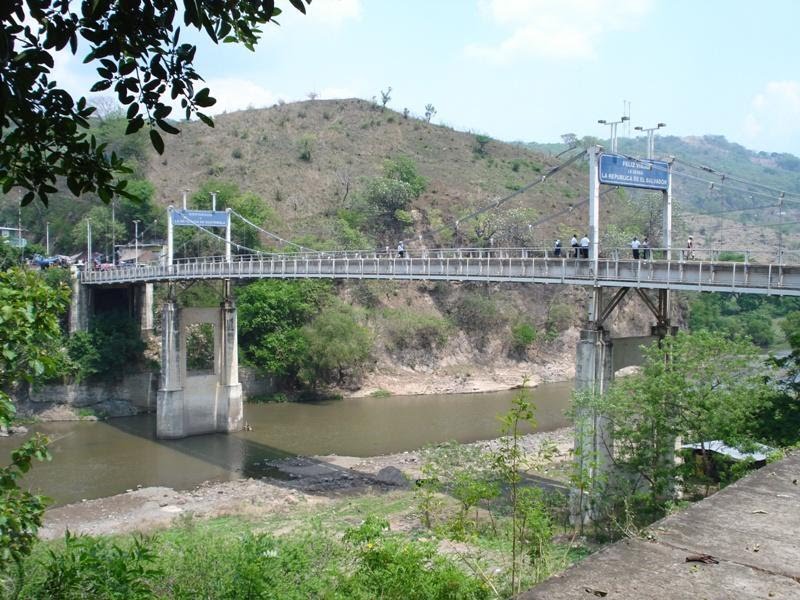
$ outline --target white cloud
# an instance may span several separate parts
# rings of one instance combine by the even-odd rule
[[[211,107],[203,111],[213,115],[224,112],[228,112],[250,108],[261,108],[273,105],[278,99],[278,95],[255,83],[243,79],[231,78],[209,78],[205,85],[211,89],[211,95],[218,101]]]
[[[360,19],[362,10],[361,0],[317,0],[310,5],[307,9],[307,16],[312,22],[336,26],[340,25],[344,22],[350,20],[356,20]],[[288,7],[287,10],[294,10]]]
[[[479,9],[486,19],[500,27],[511,30],[507,37],[497,44],[474,43],[466,46],[465,52],[468,56],[496,63],[509,63],[516,59],[527,58],[589,59],[596,57],[596,45],[602,36],[610,32],[636,29],[642,19],[651,10],[652,0],[558,0],[479,0]]]
[[[800,81],[787,81],[771,81],[758,93],[752,98],[750,112],[745,116],[742,126],[743,133],[750,143],[761,148],[777,151],[783,151],[797,147],[797,139],[800,135]]]

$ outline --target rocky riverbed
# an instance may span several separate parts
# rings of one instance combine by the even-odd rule
[[[380,493],[409,488],[421,474],[420,451],[411,451],[395,454],[365,458],[338,456],[299,457],[270,461],[269,465],[277,470],[274,478],[236,480],[222,483],[207,482],[190,491],[179,491],[165,487],[144,487],[113,496],[80,502],[51,509],[47,513],[39,535],[44,539],[60,538],[67,529],[72,532],[95,535],[144,532],[167,527],[184,516],[207,518],[229,515],[256,515],[270,513],[288,513],[300,505],[311,507],[331,503],[345,495]],[[540,432],[523,436],[521,446],[528,455],[535,456],[546,444],[555,450],[541,470],[543,475],[569,460],[574,432],[572,428],[563,428],[549,432]],[[496,447],[498,439],[474,443],[487,451]]]

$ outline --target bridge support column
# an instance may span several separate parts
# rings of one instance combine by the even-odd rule
[[[575,522],[585,523],[593,517],[593,499],[599,494],[611,468],[612,441],[606,419],[596,408],[586,407],[577,409],[575,419],[575,440],[574,445],[576,466],[582,483],[573,493],[572,504],[572,517]],[[580,333],[576,357],[576,391],[597,395],[604,394],[613,379],[614,372],[613,361],[613,346],[609,333],[595,322],[590,321]]]
[[[77,271],[73,271],[72,276],[72,292],[69,313],[69,333],[73,334],[80,331],[88,331],[92,302],[92,291],[91,287],[81,284]]]
[[[181,312],[174,299],[170,298],[164,305],[162,315],[161,379],[157,397],[157,419],[156,434],[158,439],[171,439],[186,437],[186,410],[183,384],[185,365],[185,354],[182,342]]]
[[[140,328],[143,333],[152,331],[154,326],[153,311],[153,283],[146,283],[136,286],[134,301],[135,313],[138,318]]]
[[[241,431],[243,423],[243,410],[242,389],[238,373],[238,353],[237,314],[235,305],[229,293],[229,285],[226,281],[226,295],[220,307],[221,337],[220,375],[218,384],[217,401],[217,413],[216,417],[217,431],[226,432]]]

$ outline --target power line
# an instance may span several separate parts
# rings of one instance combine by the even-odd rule
[[[467,221],[475,218],[491,210],[498,208],[504,203],[542,183],[548,178],[575,162],[585,154],[584,150],[556,166],[552,168],[545,174],[508,195],[497,200],[492,203],[465,216],[457,218],[450,224],[446,224],[432,231],[429,231],[424,234],[427,237],[431,237],[454,226],[457,228],[462,221]],[[410,239],[403,240],[404,243],[412,241],[411,237]]]
[[[260,227],[232,209],[230,209],[231,214],[236,216],[248,225],[272,238],[281,242],[295,247],[303,251],[318,253],[322,253],[320,251],[308,248],[281,237]]]
[[[678,162],[686,166],[690,167],[714,174],[726,179],[753,186],[762,188],[779,194],[795,196],[800,200],[800,194],[796,194],[791,192],[787,192],[761,183],[747,180],[718,171],[714,168],[703,165],[697,164],[678,158],[674,158],[675,162]]]

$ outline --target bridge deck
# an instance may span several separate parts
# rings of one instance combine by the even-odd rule
[[[792,296],[800,296],[800,266],[687,260],[634,260],[614,258],[599,260],[596,273],[592,261],[572,258],[528,257],[523,254],[492,251],[485,256],[474,256],[452,253],[442,253],[398,258],[385,255],[361,256],[354,254],[314,255],[280,254],[236,256],[231,262],[215,259],[182,260],[171,266],[153,265],[86,271],[81,274],[81,284],[98,285],[214,279],[310,278],[476,281],[559,284],[590,286],[750,293]]]

